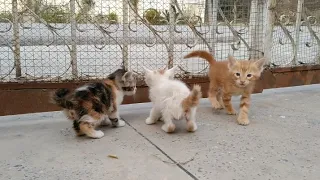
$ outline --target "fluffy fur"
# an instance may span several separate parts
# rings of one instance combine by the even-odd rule
[[[102,125],[108,125],[110,124],[114,127],[120,127],[125,125],[125,122],[120,119],[118,108],[122,102],[125,94],[131,96],[135,94],[136,90],[136,80],[132,72],[128,72],[122,69],[119,69],[108,76],[107,80],[102,82],[90,83],[80,87],[73,92],[72,92],[67,89],[59,89],[53,94],[52,100],[54,103],[63,108],[68,119],[73,120],[73,127],[77,134],[78,135],[86,135],[92,138],[100,138],[104,136],[104,132],[95,130],[95,127]]]
[[[191,92],[189,89],[184,83],[178,80],[173,79],[174,75],[174,72],[177,67],[173,68],[168,70],[161,70],[153,71],[145,68],[145,81],[149,88],[149,97],[153,104],[153,106],[150,112],[150,116],[145,120],[146,124],[153,124],[157,122],[161,117],[164,122],[162,128],[165,132],[170,133],[175,130],[175,124],[171,121],[174,119],[178,120],[186,117],[187,125],[187,130],[190,132],[196,131],[197,127],[196,122],[196,110],[199,103],[199,99],[202,97],[201,90],[201,86],[195,85]]]
[[[206,51],[194,51],[184,57],[185,58],[199,57],[204,59],[209,62],[210,66],[209,72],[210,86],[208,94],[209,99],[214,109],[221,109],[225,108],[228,114],[233,115],[237,114],[232,106],[231,101],[231,97],[237,95],[242,95],[240,103],[240,112],[237,121],[240,125],[249,125],[248,113],[250,104],[250,97],[255,85],[256,80],[258,80],[263,70],[263,66],[265,62],[263,58],[256,61],[241,60],[241,61],[236,60],[233,56],[228,56],[228,60],[224,61],[216,61],[211,54]]]

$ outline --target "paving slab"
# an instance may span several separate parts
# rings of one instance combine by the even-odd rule
[[[251,125],[247,126],[243,126],[237,125],[235,116],[226,115],[223,111],[213,111],[207,99],[203,99],[197,114],[198,130],[194,133],[188,133],[185,129],[185,121],[175,121],[177,125],[177,131],[172,134],[167,134],[161,130],[162,121],[152,125],[147,125],[143,122],[148,116],[152,104],[131,105],[123,108],[122,117],[147,138],[166,153],[174,160],[181,163],[183,167],[198,179],[208,179],[212,180],[217,179],[226,180],[241,179],[245,180],[258,179],[300,180],[304,179],[311,180],[318,180],[320,177],[320,85],[307,86],[279,89],[266,90],[261,94],[257,94],[253,95],[252,106],[250,110]],[[239,107],[239,98],[234,98],[233,103],[235,107]]]
[[[198,124],[198,130],[194,133],[185,132],[185,121],[175,121],[177,125],[176,133],[168,134],[161,130],[161,121],[154,125],[146,125],[144,122],[148,115],[151,108],[151,103],[127,105],[121,107],[121,116],[128,122],[127,126],[120,128],[102,128],[105,134],[104,138],[95,140],[83,137],[75,137],[70,121],[66,120],[61,112],[40,113],[23,115],[0,117],[0,179],[9,180],[32,179],[60,179],[64,180],[75,179],[94,180],[98,179],[115,180],[124,180],[129,179],[136,180],[174,180],[203,179],[240,180],[262,179],[299,180],[303,179],[312,180],[318,180],[320,175],[320,85],[267,90],[260,94],[253,95],[252,106],[250,113],[251,124],[247,126],[237,125],[235,116],[226,115],[223,111],[213,111],[207,99],[203,99],[197,114]],[[238,107],[239,97],[233,99],[233,104]],[[117,155],[119,159],[107,158],[111,154]]]
[[[186,173],[176,166],[166,163],[169,159],[131,128],[127,126],[120,128],[102,128],[105,134],[104,138],[95,140],[83,137],[75,137],[70,121],[66,120],[61,112],[56,112],[3,117],[0,118],[0,180],[37,180],[72,180],[76,179],[83,180],[124,180],[128,179],[132,180],[141,179],[153,180],[176,179],[192,179]],[[108,155],[117,155],[118,159],[109,158]]]

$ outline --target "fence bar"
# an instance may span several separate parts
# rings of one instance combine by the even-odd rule
[[[274,18],[275,2],[275,0],[266,0],[268,1],[264,1],[264,8],[263,10],[265,19],[264,30],[264,58],[265,58],[267,63],[265,64],[270,64],[270,63],[272,60],[272,52],[273,36]]]
[[[173,62],[174,54],[173,56],[174,46],[174,38],[175,30],[174,32],[175,20],[175,16],[173,7],[175,2],[175,0],[170,0],[169,15],[169,35],[168,48],[169,46],[168,57],[169,61],[168,62],[168,68],[172,68],[173,66]]]
[[[22,77],[21,76],[21,64],[20,47],[20,38],[19,29],[19,25],[18,18],[19,20],[18,9],[18,4],[17,0],[12,0],[12,6],[13,24],[13,45],[14,57],[16,73],[16,78]]]
[[[125,69],[128,69],[129,64],[128,63],[128,45],[129,39],[128,41],[129,35],[129,21],[128,2],[127,0],[123,0],[122,2],[123,8],[123,36],[124,42],[123,40],[122,55],[123,65]]]
[[[296,53],[294,57],[296,57],[293,60],[293,65],[296,65],[297,64],[298,54],[299,47],[300,41],[300,32],[301,22],[301,18],[303,7],[304,0],[298,0],[297,9],[296,18],[295,39],[296,52],[294,53]]]
[[[77,30],[76,25],[76,21],[75,4],[75,0],[70,0],[70,6],[71,14],[70,18],[71,30],[71,49],[70,53],[72,69],[72,75],[75,80],[78,76],[77,61],[77,53],[76,36],[76,32]]]
[[[216,35],[217,22],[218,12],[218,0],[213,0],[215,1],[209,0],[207,0],[208,18],[208,24],[210,27],[210,33],[211,37],[209,37],[209,43],[211,47],[211,53],[214,57],[215,53]]]
[[[262,51],[262,41],[264,38],[263,28],[261,24],[263,14],[261,12],[262,8],[262,2],[259,0],[252,0],[251,3],[250,19],[249,26],[250,42],[250,46],[251,50],[249,50],[249,59],[256,59],[260,58],[261,53],[260,53],[257,51],[256,50]]]

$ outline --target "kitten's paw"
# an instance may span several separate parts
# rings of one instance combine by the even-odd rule
[[[86,135],[84,133],[80,131],[81,132],[76,132],[77,137],[78,136],[81,136]]]
[[[220,110],[224,108],[219,102],[213,102],[212,105],[213,108],[217,110]]]
[[[104,133],[102,131],[98,130],[99,131],[94,131],[92,134],[88,135],[88,136],[92,138],[99,139],[103,137],[104,135]]]
[[[119,119],[118,122],[117,126],[115,127],[122,127],[126,125],[125,121]]]
[[[237,115],[237,111],[233,110],[229,111],[227,111],[227,114],[230,115]]]
[[[149,125],[156,123],[157,122],[149,117],[145,120],[145,122],[148,126]]]
[[[174,132],[175,128],[175,126],[172,122],[171,124],[165,124],[162,126],[162,130],[168,133],[170,133]]]
[[[195,132],[197,130],[197,126],[195,122],[193,121],[188,121],[187,124],[187,131],[191,132]]]
[[[244,126],[249,125],[250,121],[249,122],[248,118],[238,118],[237,121],[239,125],[243,125]]]
[[[225,107],[223,102],[221,101],[219,101],[219,103],[222,109],[226,108]]]
[[[103,126],[108,126],[112,124],[110,120],[108,119],[110,118],[107,118],[103,120],[100,125]]]

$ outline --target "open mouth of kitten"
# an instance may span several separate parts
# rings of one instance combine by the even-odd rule
[[[237,83],[238,87],[244,88],[242,87],[246,87],[246,84],[238,84]]]
[[[134,87],[122,87],[122,90],[125,91],[132,91],[136,88]]]

